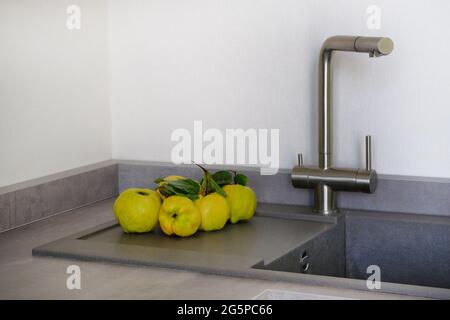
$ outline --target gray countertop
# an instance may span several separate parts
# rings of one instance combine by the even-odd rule
[[[360,299],[400,299],[413,297],[322,286],[317,286],[286,282],[241,278],[153,267],[141,267],[92,262],[79,261],[59,258],[33,257],[31,252],[33,248],[100,224],[109,222],[113,219],[112,210],[113,198],[61,214],[12,230],[0,234],[0,299],[173,299],[250,299],[267,289],[276,289]],[[66,281],[69,275],[65,272],[70,265],[79,265],[81,270],[81,290],[70,290],[66,288]],[[287,251],[299,239],[292,239],[291,244],[283,239],[282,243],[274,241],[273,245]],[[259,255],[270,260],[270,254],[266,257],[262,251]],[[286,227],[281,221],[279,227]],[[113,233],[108,236],[117,236]]]

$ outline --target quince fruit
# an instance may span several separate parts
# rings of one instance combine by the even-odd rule
[[[201,215],[201,224],[200,229],[204,231],[210,231],[219,230],[223,228],[228,220],[230,216],[230,208],[226,198],[216,192],[209,194],[205,196],[201,196],[195,203]]]
[[[124,232],[129,233],[142,233],[151,231],[157,223],[159,210],[160,210],[161,202],[160,198],[157,192],[149,189],[139,188],[130,188],[123,191],[115,201],[113,209],[116,217]]]
[[[194,202],[187,197],[183,196],[176,195],[166,198],[161,206],[159,213],[159,220],[162,231],[167,235],[176,235],[182,237],[192,236],[199,228],[201,223],[201,215]]]
[[[227,195],[227,200],[229,204],[230,208],[230,220],[233,224],[239,221],[244,220],[250,220],[253,216],[256,210],[257,200],[255,192],[249,187],[237,184],[232,185],[227,185],[223,187],[223,189]]]

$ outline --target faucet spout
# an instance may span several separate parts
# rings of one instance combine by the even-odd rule
[[[329,38],[324,42],[320,52],[319,67],[319,95],[318,104],[319,122],[319,141],[318,145],[319,157],[319,167],[309,167],[303,166],[303,161],[292,170],[292,182],[295,187],[315,189],[314,211],[325,214],[331,213],[336,211],[334,190],[357,191],[371,193],[375,191],[377,183],[377,176],[376,171],[371,169],[371,153],[370,149],[371,143],[370,137],[366,137],[366,169],[339,169],[333,167],[333,138],[332,115],[333,111],[332,102],[332,55],[334,51],[342,51],[368,53],[370,57],[377,57],[390,54],[394,47],[391,39],[383,37],[339,36],[334,36]]]
[[[377,57],[387,55],[393,51],[393,42],[390,38],[382,37],[341,36],[334,36],[329,38],[324,42],[320,52],[319,71],[319,167],[323,169],[329,168],[333,165],[332,160],[333,149],[332,116],[333,112],[332,107],[332,65],[331,61],[333,51],[363,52],[368,53],[372,57]]]

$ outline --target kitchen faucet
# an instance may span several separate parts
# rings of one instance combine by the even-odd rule
[[[366,169],[351,169],[333,168],[333,154],[332,109],[332,57],[333,51],[366,52],[371,57],[377,57],[390,54],[393,49],[393,41],[385,37],[336,36],[329,38],[324,42],[320,52],[319,75],[319,167],[304,166],[302,153],[298,155],[298,165],[293,168],[291,176],[294,187],[299,188],[309,188],[314,189],[314,212],[325,214],[337,212],[335,195],[335,191],[357,191],[367,193],[375,192],[377,184],[377,172],[371,168],[371,137],[367,135],[365,139],[366,147]]]

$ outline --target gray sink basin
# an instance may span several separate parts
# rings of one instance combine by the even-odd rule
[[[33,249],[35,255],[144,266],[162,267],[233,276],[302,283],[308,285],[338,287],[361,290],[369,290],[366,283],[368,265],[378,265],[381,271],[381,288],[375,291],[390,293],[411,295],[430,298],[450,298],[450,218],[432,216],[356,211],[343,211],[337,215],[321,216],[311,213],[310,208],[286,205],[261,204],[254,219],[249,222],[226,226],[223,230],[209,233],[201,232],[190,238],[167,237],[157,230],[151,233],[139,235],[125,235],[115,221],[81,232]]]
[[[257,264],[254,268],[269,270],[330,276],[366,280],[372,272],[368,272],[368,266],[375,265],[380,268],[381,282],[385,282],[444,288],[450,289],[450,219],[439,217],[384,213],[346,212],[344,219],[340,220],[333,229],[319,235],[315,238],[270,262]]]

